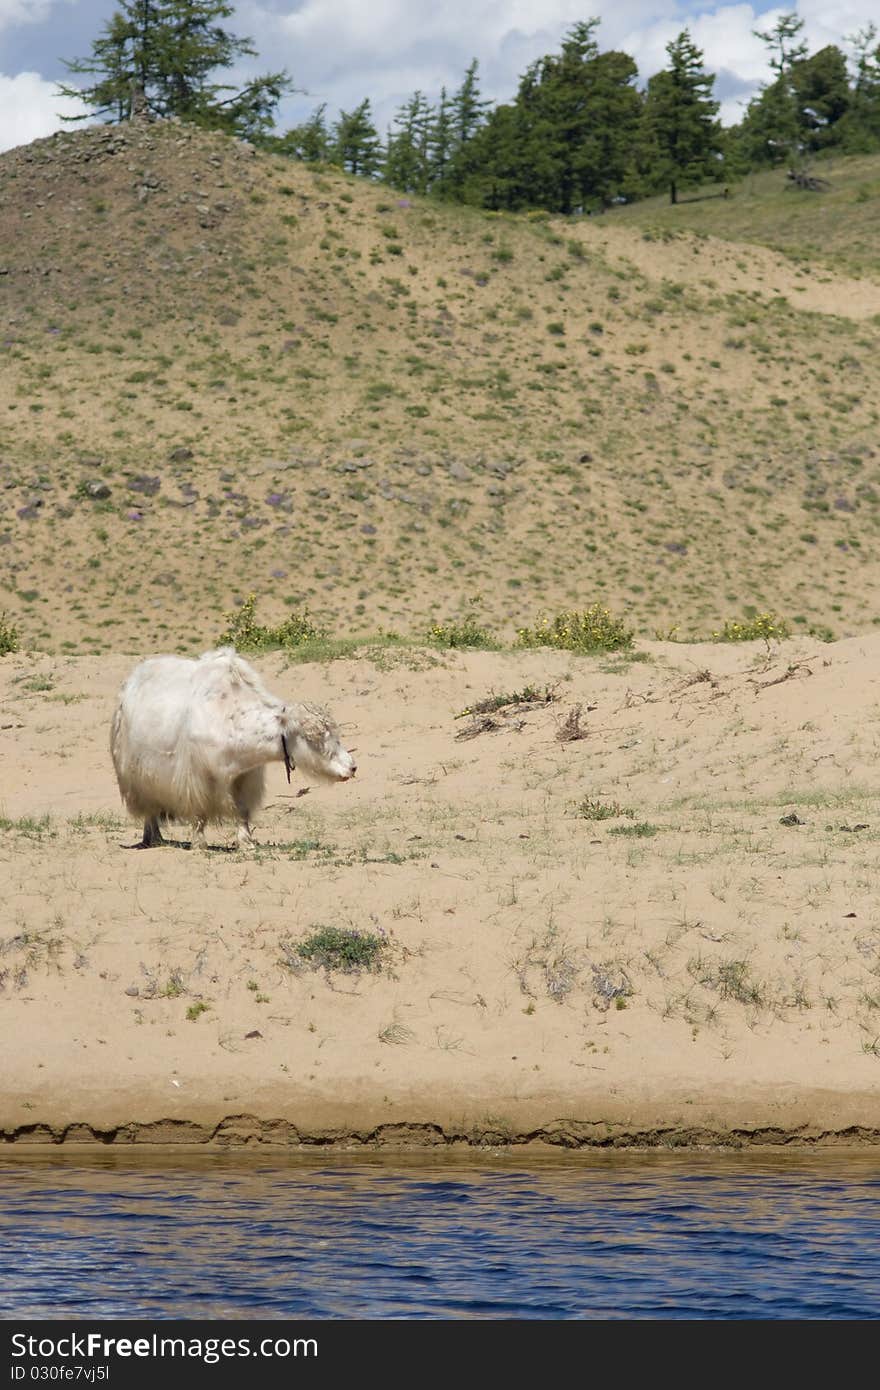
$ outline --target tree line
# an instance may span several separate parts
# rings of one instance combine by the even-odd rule
[[[472,61],[455,91],[442,90],[434,100],[417,90],[401,105],[384,137],[377,129],[369,98],[330,119],[322,103],[306,121],[279,135],[275,129],[278,104],[294,87],[287,71],[267,73],[241,88],[216,81],[216,74],[256,51],[250,40],[235,37],[223,26],[234,10],[226,0],[123,0],[86,57],[66,64],[73,75],[95,79],[85,87],[61,85],[106,121],[124,120],[140,110],[159,117],[171,115],[246,138],[277,153],[313,163],[328,163],[406,193],[427,194],[493,209],[541,208],[561,213],[600,208],[667,190],[674,204],[682,189],[711,181],[729,183],[751,169],[785,164],[795,174],[824,152],[856,153],[880,149],[880,43],[874,23],[841,41],[810,54],[803,36],[804,21],[794,12],[782,14],[771,30],[757,33],[767,46],[770,77],[733,127],[721,127],[714,75],[705,69],[704,56],[686,28],[666,46],[667,64],[640,89],[635,59],[623,51],[600,49],[597,18],[576,23],[565,35],[559,52],[536,59],[526,70],[511,101],[495,105],[481,96],[478,62]]]

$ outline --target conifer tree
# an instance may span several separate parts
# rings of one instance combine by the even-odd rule
[[[631,56],[617,51],[600,52],[594,33],[599,21],[594,19],[574,25],[563,42],[561,54],[548,55],[530,65],[522,79],[512,107],[498,107],[465,149],[463,188],[469,202],[480,189],[480,200],[512,209],[532,205],[567,214],[591,201],[605,206],[616,195],[626,178],[641,111],[641,101],[634,85],[637,69]]]
[[[91,57],[66,62],[67,70],[76,76],[96,79],[84,88],[59,83],[61,94],[79,97],[94,113],[110,122],[131,118],[133,102],[156,117],[172,116],[246,136],[259,136],[271,128],[277,103],[292,85],[285,71],[267,74],[239,89],[213,80],[215,73],[257,53],[250,39],[236,37],[222,26],[235,9],[227,0],[118,0],[119,7],[104,25],[104,34],[93,41]]]
[[[382,145],[372,118],[370,99],[366,98],[351,112],[342,111],[333,128],[331,146],[331,159],[349,173],[366,177],[374,177],[380,172],[382,165]]]
[[[317,162],[330,161],[332,138],[325,121],[326,103],[321,103],[305,122],[288,130],[284,135],[268,142],[272,150],[280,154],[295,157],[307,162]]]
[[[478,61],[475,57],[466,70],[462,84],[452,98],[451,105],[453,134],[456,147],[460,148],[468,142],[485,119],[486,113],[491,103],[480,96],[478,69]]]
[[[445,85],[441,89],[438,105],[433,112],[429,133],[429,179],[431,187],[442,186],[453,150],[453,123],[452,106]]]
[[[485,124],[487,111],[492,104],[480,96],[478,69],[478,61],[475,57],[467,68],[461,85],[451,98],[449,106],[449,120],[451,129],[446,166],[442,178],[438,184],[438,191],[454,198],[460,198],[462,188],[470,161],[466,152],[470,143]]]
[[[851,99],[845,55],[836,45],[828,45],[816,53],[801,60],[792,71],[792,84],[796,98],[799,126],[799,139],[809,153],[817,153],[840,142],[839,123],[849,110]]]
[[[757,101],[762,108],[757,115],[771,118],[775,132],[766,137],[769,151],[775,152],[776,159],[783,159],[794,165],[800,152],[801,122],[793,73],[798,64],[804,60],[808,51],[807,43],[800,38],[805,21],[792,11],[781,14],[772,30],[752,32],[770,48],[769,63],[776,76],[774,82],[766,87]]]
[[[403,192],[426,193],[431,179],[431,155],[430,150],[432,119],[432,111],[423,93],[417,91],[398,111],[395,118],[396,128],[389,133],[383,173],[385,181]]]
[[[875,148],[880,139],[880,43],[876,24],[869,23],[865,28],[852,35],[846,36],[844,42],[852,49],[856,72],[855,79],[852,86],[850,108],[847,118],[845,136],[847,147],[863,150]]]
[[[723,176],[719,157],[722,149],[721,127],[718,118],[719,103],[711,96],[715,78],[703,69],[703,53],[692,41],[686,28],[666,48],[670,65],[650,78],[646,92],[642,122],[643,141],[647,155],[650,181],[656,186],[668,186],[671,204],[676,204],[680,186]]]

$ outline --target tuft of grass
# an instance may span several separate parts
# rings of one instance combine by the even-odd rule
[[[308,936],[288,948],[294,956],[314,967],[351,973],[361,970],[375,971],[380,968],[382,955],[387,944],[383,938],[375,933],[322,925],[312,930]]]
[[[605,802],[597,798],[586,797],[577,805],[576,814],[580,817],[594,821],[599,821],[622,817],[634,819],[635,813],[633,809],[624,807],[617,801]]]
[[[626,649],[632,646],[634,634],[621,618],[615,616],[601,604],[596,603],[584,610],[565,610],[551,617],[542,618],[533,628],[524,627],[517,631],[517,645],[524,647],[542,646],[582,652],[611,651]]]
[[[750,1005],[762,1005],[765,1001],[765,988],[753,978],[749,962],[743,959],[711,960],[702,956],[696,956],[687,962],[688,973],[700,984],[709,989],[717,992],[720,998]]]
[[[610,828],[608,833],[614,835],[641,838],[652,837],[658,833],[660,827],[648,822],[635,822],[631,824],[614,826]]]
[[[0,616],[0,656],[10,654],[19,650],[20,638],[20,632],[7,618],[4,611]]]
[[[543,689],[528,684],[522,690],[499,693],[493,692],[455,715],[456,719],[482,714],[490,714],[502,708],[536,704],[547,705],[556,699],[555,688],[546,685]]]
[[[256,596],[251,594],[242,604],[238,611],[225,615],[228,626],[219,639],[221,645],[231,645],[240,651],[263,651],[273,649],[297,648],[307,643],[317,642],[327,637],[326,630],[312,620],[308,613],[292,614],[281,623],[273,627],[258,623],[255,616]]]
[[[210,1006],[202,1001],[198,1001],[187,1008],[186,1013],[186,1017],[188,1021],[195,1021],[204,1013],[208,1011]]]
[[[24,817],[14,820],[0,815],[0,831],[9,831],[14,832],[26,838],[39,839],[45,835],[53,837],[56,833],[51,824],[51,817],[47,814],[40,817]]]

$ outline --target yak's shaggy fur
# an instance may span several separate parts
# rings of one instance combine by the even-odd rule
[[[205,824],[237,818],[239,845],[251,842],[250,820],[263,801],[266,763],[287,762],[314,779],[338,781],[352,777],[357,769],[353,757],[342,745],[337,726],[325,708],[311,704],[285,704],[267,690],[254,669],[229,646],[191,660],[173,656],[152,657],[137,665],[120,690],[112,722],[110,748],[122,798],[131,814],[144,818],[143,848],[162,842],[159,820],[174,819],[193,822],[193,844],[204,844]]]

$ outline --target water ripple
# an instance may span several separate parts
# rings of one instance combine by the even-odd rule
[[[232,1155],[125,1160],[115,1155],[0,1158],[0,1283],[3,1317],[286,1318],[655,1318],[761,1319],[880,1318],[880,1155],[819,1157],[756,1164],[751,1157],[621,1155],[524,1165],[512,1156],[458,1163],[425,1159],[279,1160],[277,1165]]]

